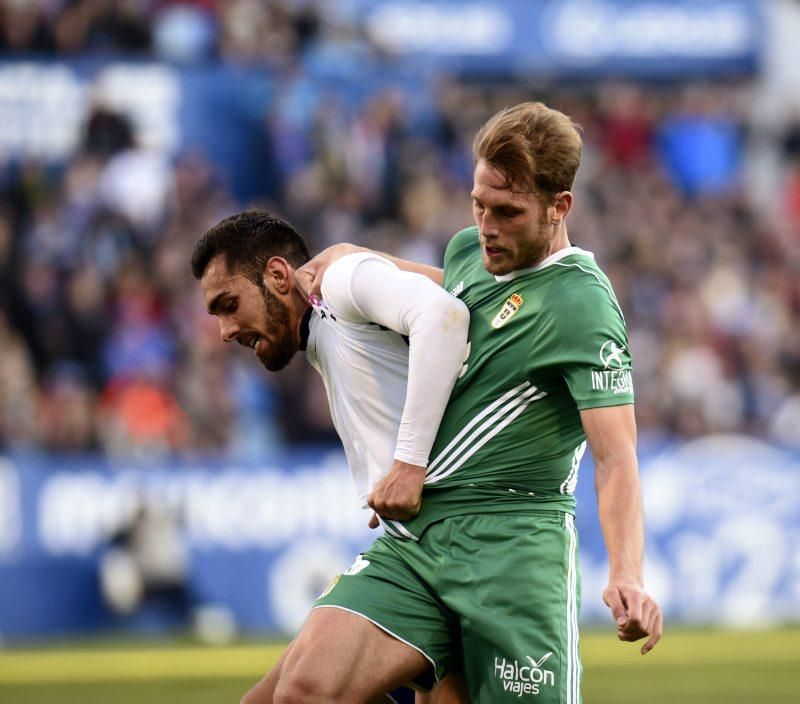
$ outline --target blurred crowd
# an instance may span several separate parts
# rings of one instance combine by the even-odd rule
[[[127,116],[96,105],[85,124],[80,147],[65,165],[9,160],[0,172],[0,451],[104,452],[108,455],[142,457],[172,453],[251,458],[294,443],[335,442],[322,384],[300,354],[282,374],[269,375],[254,362],[248,349],[222,344],[215,320],[206,313],[188,262],[194,242],[216,221],[250,204],[265,207],[294,222],[316,251],[338,241],[351,241],[419,260],[438,264],[450,235],[470,224],[471,142],[477,127],[498,108],[536,97],[564,110],[584,127],[585,152],[569,226],[572,242],[592,251],[611,278],[626,314],[634,356],[638,419],[642,434],[690,437],[717,432],[743,432],[798,446],[800,422],[800,116],[787,118],[785,128],[765,135],[748,122],[751,85],[645,87],[607,83],[566,90],[557,86],[481,85],[453,79],[427,86],[432,96],[428,109],[410,114],[404,94],[388,89],[355,103],[320,96],[304,120],[294,119],[280,93],[271,101],[263,125],[270,148],[268,189],[250,203],[237,202],[215,164],[198,150],[172,158],[143,149]],[[236,12],[280,12],[295,48],[315,34],[314,6],[308,3],[202,2],[4,1],[1,25],[5,51],[70,51],[114,41],[118,47],[152,52],[162,14],[188,8],[214,20],[213,53],[255,56],[269,41],[242,38]],[[748,174],[753,161],[766,149],[777,156],[769,199],[754,197]]]
[[[66,56],[105,55],[122,53],[196,64],[215,59],[237,62],[256,62],[261,65],[287,66],[292,64],[310,48],[329,43],[360,43],[362,39],[354,24],[346,21],[348,3],[332,3],[315,0],[1,0],[0,5],[0,51],[15,55],[49,55]]]

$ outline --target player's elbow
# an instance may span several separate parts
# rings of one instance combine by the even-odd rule
[[[443,332],[463,341],[465,343],[467,339],[469,326],[470,316],[467,306],[457,298],[450,296],[440,313],[441,326]]]
[[[437,295],[429,298],[422,304],[417,306],[413,313],[407,318],[408,322],[407,326],[411,347],[420,346],[424,349],[432,345],[436,348],[456,349],[460,350],[465,347],[468,335],[469,323],[469,312],[466,306],[458,299],[442,291],[443,295]]]
[[[595,458],[595,491],[599,500],[609,496],[614,497],[620,496],[627,497],[627,500],[638,502],[641,500],[641,491],[637,465],[635,456],[631,458],[604,460],[599,461]]]

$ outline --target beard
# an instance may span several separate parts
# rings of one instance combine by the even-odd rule
[[[535,241],[526,243],[520,249],[511,269],[507,272],[530,268],[542,262],[547,257],[551,245],[551,241],[546,235],[546,230],[540,229],[541,238]]]
[[[270,371],[278,371],[286,367],[299,348],[300,342],[293,327],[288,307],[263,286],[262,293],[265,304],[265,315],[264,328],[266,332],[264,350],[258,357],[263,366]]]
[[[538,264],[548,256],[552,241],[552,236],[546,212],[539,219],[535,235],[518,243],[516,247],[498,261],[494,261],[484,254],[483,260],[485,269],[491,274],[497,276],[505,275],[515,271],[532,267]]]

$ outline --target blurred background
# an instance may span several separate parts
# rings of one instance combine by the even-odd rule
[[[439,263],[450,235],[470,224],[471,142],[477,128],[498,108],[534,98],[565,111],[584,127],[585,150],[569,226],[572,242],[592,251],[611,279],[626,313],[633,355],[647,524],[647,580],[673,625],[764,628],[800,622],[800,3],[793,0],[461,0],[0,0],[0,639],[9,646],[97,635],[193,633],[215,644],[254,634],[285,637],[297,630],[314,596],[371,540],[331,424],[322,383],[300,354],[282,374],[268,375],[242,347],[223,345],[187,263],[194,243],[216,221],[249,205],[264,207],[296,224],[314,251],[341,240],[363,244],[419,261]],[[604,554],[594,507],[591,458],[586,459],[578,489],[586,624],[606,623]]]

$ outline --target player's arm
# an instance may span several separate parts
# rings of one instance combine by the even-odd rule
[[[585,409],[579,412],[596,463],[595,482],[598,503],[599,519],[609,559],[609,582],[602,596],[615,618],[619,640],[636,641],[649,635],[649,639],[640,651],[645,654],[653,648],[661,637],[662,615],[657,602],[645,592],[643,586],[643,552],[644,536],[641,492],[636,454],[636,431],[633,404]]]
[[[560,286],[550,288],[547,301],[550,317],[539,325],[543,334],[561,360],[562,375],[579,410],[582,424],[596,461],[595,481],[600,522],[610,563],[609,582],[602,595],[617,624],[619,639],[631,641],[650,636],[641,652],[648,653],[660,638],[662,623],[659,606],[643,589],[643,512],[636,454],[636,431],[633,402],[632,361],[624,318],[608,281],[599,274],[588,274],[582,268],[572,267],[560,279]]]
[[[317,255],[304,265],[296,270],[295,279],[306,296],[319,296],[321,292],[322,281],[326,271],[332,264],[348,254],[361,253],[377,253],[370,249],[346,243],[340,243],[327,248]],[[379,254],[396,265],[400,270],[423,275],[439,286],[443,280],[443,270],[439,268],[406,260],[383,253]]]
[[[361,260],[355,267],[338,265],[329,269],[322,283],[323,298],[338,308],[356,311],[363,320],[377,323],[408,337],[409,362],[406,398],[398,434],[393,466],[390,472],[372,491],[368,501],[380,516],[391,519],[406,520],[418,511],[428,458],[446,405],[465,357],[469,320],[468,310],[463,303],[426,277],[401,270],[384,258],[373,256]]]
[[[426,277],[438,286],[442,286],[445,271],[441,268],[400,258],[389,254],[382,253],[382,255],[394,264],[401,270],[410,273],[419,274]]]

